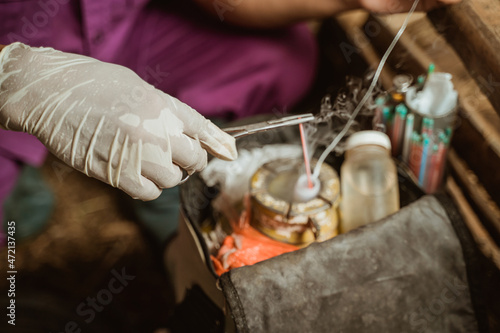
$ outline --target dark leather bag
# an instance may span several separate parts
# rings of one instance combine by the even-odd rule
[[[453,205],[445,196],[425,196],[396,213],[380,221],[338,236],[330,240],[250,266],[234,269],[221,276],[221,286],[238,332],[458,332],[488,332],[487,321],[481,307],[475,273],[476,255],[473,240]]]

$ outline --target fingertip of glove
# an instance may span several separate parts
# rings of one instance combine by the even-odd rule
[[[234,137],[231,136],[225,133],[224,134],[230,138],[228,138],[222,142],[221,141],[221,145],[223,149],[221,149],[221,155],[220,157],[225,160],[232,161],[237,159],[238,155],[238,154]]]
[[[146,178],[142,177],[142,185],[138,185],[128,188],[122,188],[125,192],[129,194],[133,199],[138,199],[144,201],[151,201],[157,199],[163,191],[154,183]]]
[[[234,137],[226,133],[210,121],[209,128],[209,133],[213,138],[215,142],[206,142],[212,148],[211,153],[215,156],[222,159],[230,161],[235,160],[238,156],[235,139]]]
[[[143,196],[133,197],[133,199],[140,200],[144,202],[151,201],[155,200],[156,199],[161,195],[162,191],[161,189],[158,194],[153,195],[149,195]]]

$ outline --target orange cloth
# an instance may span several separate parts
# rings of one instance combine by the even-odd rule
[[[234,232],[225,238],[221,247],[216,257],[212,256],[212,260],[217,274],[220,275],[228,271],[233,268],[249,265],[277,256],[281,254],[297,250],[299,247],[277,241],[270,238],[261,233],[249,225],[250,218],[249,205],[247,204],[247,209],[241,214],[239,224],[232,227]]]

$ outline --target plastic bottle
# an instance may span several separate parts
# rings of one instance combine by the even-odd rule
[[[399,197],[398,180],[396,166],[390,155],[391,145],[389,137],[384,133],[377,131],[362,131],[354,134],[348,139],[346,157],[341,169],[341,190],[342,194],[341,211],[341,231],[346,232],[350,230],[383,218],[399,210]]]

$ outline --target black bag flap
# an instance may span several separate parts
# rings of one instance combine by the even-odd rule
[[[478,332],[478,326],[471,300],[464,259],[460,243],[444,208],[435,197],[426,196],[385,219],[334,238],[330,240],[250,266],[234,269],[221,276],[221,285],[237,327],[238,332],[443,332]]]

